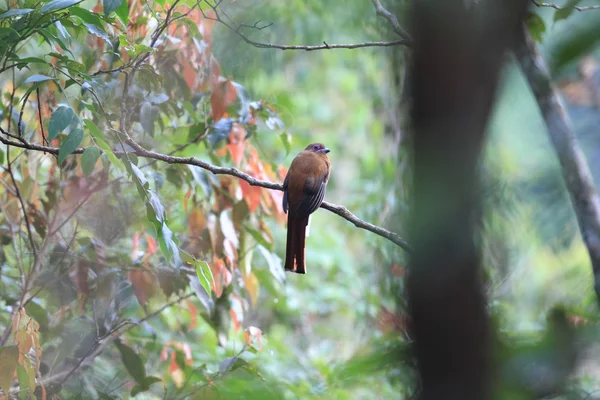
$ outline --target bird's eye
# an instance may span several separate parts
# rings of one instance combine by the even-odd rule
[[[319,150],[319,146],[318,145],[314,145],[313,148],[315,151]]]

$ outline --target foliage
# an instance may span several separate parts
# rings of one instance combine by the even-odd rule
[[[11,313],[0,313],[1,356],[0,387],[11,395],[49,397],[53,395],[110,398],[147,395],[174,398],[234,397],[252,387],[257,397],[306,396],[326,392],[349,398],[354,385],[383,378],[376,368],[369,376],[340,375],[341,363],[354,352],[346,349],[342,358],[319,357],[291,362],[308,343],[293,331],[309,314],[324,320],[313,325],[320,330],[323,323],[349,323],[353,302],[344,294],[346,283],[337,291],[332,287],[304,304],[304,292],[328,274],[331,279],[355,268],[355,261],[338,251],[333,257],[324,249],[341,246],[341,235],[320,235],[326,241],[308,259],[316,266],[316,254],[324,258],[323,265],[337,266],[327,272],[312,271],[311,283],[288,282],[281,265],[285,218],[281,205],[282,193],[254,186],[227,175],[216,176],[197,167],[171,165],[135,156],[132,146],[139,145],[160,153],[196,158],[218,166],[233,166],[261,180],[281,182],[286,172],[282,158],[300,147],[283,121],[293,119],[284,85],[274,102],[254,98],[244,85],[228,76],[213,49],[216,33],[209,3],[110,1],[96,3],[62,0],[37,3],[0,3],[0,71],[2,134],[7,138],[59,149],[57,155],[0,146],[2,170],[0,229],[0,304]],[[366,103],[359,96],[356,78],[347,72],[343,83],[364,111]],[[365,303],[360,314],[376,318],[378,310],[368,310]],[[288,349],[290,334],[303,343]],[[307,375],[302,363],[309,363],[318,369]],[[330,310],[319,309],[327,300],[334,302]],[[351,346],[361,346],[366,340],[357,338]],[[388,383],[377,390],[383,394],[391,388]],[[362,357],[350,365],[360,369]],[[339,319],[332,318],[336,309],[342,312]],[[375,62],[366,63],[373,75]],[[334,226],[350,228],[337,220]],[[392,159],[387,170],[393,176]],[[381,336],[376,330],[366,337]],[[376,162],[370,153],[371,170]],[[341,150],[336,140],[331,147]]]

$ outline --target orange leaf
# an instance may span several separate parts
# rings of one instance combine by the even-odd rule
[[[143,306],[147,301],[154,293],[156,289],[155,280],[154,275],[150,272],[146,270],[142,269],[135,269],[129,273],[129,277],[133,285],[134,289],[134,293],[139,303]]]
[[[248,274],[243,274],[243,278],[246,290],[250,296],[251,300],[253,306],[256,306],[258,299],[260,288],[258,280],[251,270]]]
[[[248,345],[252,345],[252,343],[255,339],[258,343],[259,345],[259,350],[262,350],[262,332],[259,328],[252,326],[247,327],[244,332],[244,337],[246,342]]]
[[[184,197],[184,211],[187,212],[188,208],[189,199],[190,199],[192,192],[190,186],[187,191]]]
[[[261,187],[251,185],[245,181],[241,180],[240,183],[240,187],[242,191],[243,196],[248,205],[249,210],[252,214],[256,211],[260,204],[260,202],[262,191]]]
[[[220,75],[220,67],[216,59],[211,54],[210,63],[210,83],[211,97],[210,97],[212,117],[215,122],[221,119],[224,115],[226,111],[227,105],[231,104],[237,97],[237,92],[233,84],[230,80],[225,78]]]
[[[231,316],[234,327],[234,331],[236,331],[236,332],[240,329],[241,325],[241,324],[237,317],[236,312],[232,309],[230,309],[230,316]]]
[[[190,89],[193,89],[196,82],[197,74],[190,61],[188,60],[183,59],[181,65],[182,63],[183,69],[182,73],[186,83]]]
[[[239,168],[244,152],[245,147],[244,144],[244,140],[246,135],[246,131],[244,127],[240,123],[235,122],[229,135],[229,143],[227,147],[234,163]]]
[[[188,228],[189,228],[190,235],[197,237],[201,236],[207,226],[207,222],[203,212],[198,206],[191,211],[189,218]]]
[[[145,237],[147,244],[147,252],[148,256],[149,256],[155,253],[158,247],[157,244],[156,240],[151,236],[147,234],[146,233]]]
[[[26,331],[25,330],[21,330],[15,333],[15,344],[17,344],[19,351],[20,354],[27,354],[31,348],[33,344],[33,340],[31,335]]]
[[[196,306],[188,299],[186,303],[191,317],[190,329],[194,329],[196,327],[197,323],[198,311]]]

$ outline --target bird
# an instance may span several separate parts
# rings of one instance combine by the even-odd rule
[[[309,145],[294,158],[291,164],[283,183],[284,194],[282,203],[284,212],[288,214],[287,242],[286,247],[285,270],[301,274],[306,274],[305,253],[305,246],[306,230],[310,215],[319,208],[323,201],[331,170],[331,164],[327,155],[331,151],[320,143],[314,143]]]

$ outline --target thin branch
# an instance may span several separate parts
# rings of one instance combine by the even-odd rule
[[[42,139],[42,143],[49,144],[47,140],[44,132],[42,116],[41,109],[40,95],[39,88],[36,89],[37,99],[38,113],[39,123]]]
[[[131,139],[127,139],[125,143],[133,148],[133,154],[139,157],[161,161],[171,164],[180,164],[196,166],[211,172],[216,175],[228,175],[236,177],[245,181],[251,185],[269,189],[282,191],[283,188],[281,184],[258,179],[235,168],[227,167],[222,167],[210,164],[194,157],[178,157],[155,152],[144,148]],[[364,229],[389,240],[408,252],[412,251],[411,247],[401,236],[394,232],[362,220],[353,214],[343,206],[325,202],[320,206],[352,223],[359,228]],[[58,148],[51,147],[27,142],[23,143],[10,140],[0,136],[0,142],[6,145],[21,148],[28,150],[39,151],[57,155],[59,150]],[[79,148],[74,150],[74,154],[82,154],[85,148]],[[127,154],[121,151],[116,151],[115,154],[120,155]],[[7,133],[1,127],[0,132]]]
[[[23,198],[20,190],[13,173],[12,166],[12,162],[9,154],[7,151],[7,171],[11,179],[17,197],[21,206],[24,218],[29,241],[34,258],[34,263],[37,263],[37,250],[34,242],[29,219]]]
[[[195,295],[196,293],[192,292],[180,296],[171,302],[167,303],[157,310],[149,314],[135,322],[127,320],[118,324],[105,334],[97,338],[85,355],[79,359],[77,363],[69,370],[60,372],[45,379],[40,383],[46,386],[55,382],[59,382],[63,383],[79,369],[86,359],[97,356],[111,340],[117,337],[116,333],[123,334],[131,330],[142,323],[160,314],[165,310]]]
[[[233,22],[234,26],[222,19],[220,15],[222,12],[219,8],[220,1],[214,5],[207,0],[204,2],[215,12],[215,17],[210,16],[200,9],[205,19],[213,20],[222,24],[242,38],[247,43],[255,47],[260,48],[287,50],[297,50],[312,51],[328,49],[352,49],[368,47],[411,46],[411,40],[406,38],[399,40],[391,41],[366,42],[350,44],[330,44],[324,41],[322,45],[284,45],[269,43],[258,42],[248,38],[245,34],[241,32],[241,28],[246,27],[255,27],[261,31],[269,25],[258,28],[258,22],[251,26],[244,24],[237,24]]]
[[[383,6],[379,0],[371,0],[375,8],[376,14],[388,20],[392,27],[394,32],[404,39],[412,43],[412,39],[408,32],[402,28],[396,16],[390,12],[385,8]],[[406,45],[410,47],[410,44]]]
[[[553,3],[546,3],[540,2],[536,0],[532,0],[533,3],[538,7],[547,7],[552,8],[557,10],[561,10],[565,8]],[[590,6],[575,6],[572,8],[578,11],[584,11],[589,10],[600,9],[600,5],[594,5]]]

